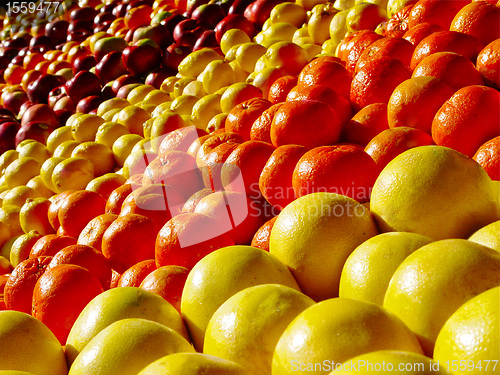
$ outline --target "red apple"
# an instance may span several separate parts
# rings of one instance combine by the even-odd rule
[[[113,51],[123,51],[128,45],[126,41],[122,38],[118,37],[107,37],[98,40],[94,45],[94,55],[98,63],[106,54],[107,54]]]
[[[94,18],[97,14],[97,10],[94,8],[89,6],[86,6],[82,7],[78,7],[71,11],[70,15],[70,19],[73,23],[73,21],[78,21],[80,20],[88,22],[92,22]]]
[[[54,45],[58,45],[65,42],[66,40],[69,23],[68,21],[61,19],[57,19],[45,25],[45,35],[51,39]]]
[[[172,36],[165,26],[160,24],[156,24],[156,25],[140,27],[135,30],[133,34],[133,44],[137,43],[140,39],[150,39],[154,41],[161,49],[167,48],[173,41]]]
[[[119,17],[123,17],[125,16],[127,11],[126,9],[128,4],[126,3],[121,3],[117,5],[116,6],[112,11],[112,14],[116,16],[117,18]]]
[[[38,122],[42,122],[46,124],[50,127],[55,128],[59,126],[59,123],[56,116],[54,110],[46,104],[34,104],[27,109],[24,113],[21,119],[21,125],[25,125],[31,122],[37,121]]]
[[[27,89],[27,93],[30,101],[36,104],[39,103],[48,103],[48,96],[50,92],[55,88],[65,83],[65,79],[61,76],[54,75],[50,74],[46,74],[41,76],[34,81],[29,84]]]
[[[284,0],[257,0],[246,7],[244,12],[244,16],[254,23],[257,28],[261,29],[264,23],[269,17],[272,9],[278,4],[282,3]]]
[[[163,67],[171,70],[177,73],[179,63],[188,55],[192,52],[192,48],[188,46],[177,43],[173,43],[165,50],[163,54],[162,63]]]
[[[73,78],[66,82],[65,86],[68,96],[76,103],[83,98],[87,96],[94,95],[99,95],[101,88],[101,84],[98,77],[94,74],[88,71],[82,71],[77,73]]]
[[[174,29],[173,36],[174,40],[178,43],[194,46],[197,40],[206,29],[198,24],[196,20],[190,18],[185,20],[178,23]]]
[[[218,4],[213,3],[211,4],[204,4],[197,7],[192,13],[191,18],[196,20],[200,25],[205,27],[209,29],[212,29],[227,15],[222,6]]]
[[[50,134],[52,130],[48,125],[42,122],[32,122],[22,125],[17,132],[15,138],[15,147],[24,140],[27,139],[32,139],[41,143],[46,143],[47,139]]]
[[[60,124],[64,124],[60,121],[60,114],[62,110],[67,111],[74,113],[76,110],[76,106],[69,96],[65,95],[58,99],[55,103],[52,109],[54,110],[55,114],[58,119]]]
[[[75,59],[72,66],[73,73],[76,74],[81,71],[89,70],[93,67],[96,66],[96,61],[94,56],[92,55],[87,55],[85,56],[80,56]]]
[[[230,7],[228,11],[228,15],[235,14],[239,14],[243,15],[243,14],[245,10],[248,6],[249,5],[255,1],[256,0],[235,0]]]
[[[57,87],[52,90],[51,91],[48,96],[48,103],[49,107],[53,109],[56,102],[63,97],[67,96],[64,85],[60,85],[62,86]]]
[[[12,91],[13,92],[4,91],[1,96],[3,106],[14,113],[18,113],[23,103],[29,100],[27,93],[22,90]]]
[[[220,21],[215,28],[217,42],[220,44],[221,39],[225,32],[230,29],[234,29],[234,28],[243,30],[250,38],[253,38],[256,32],[254,24],[249,20],[242,15],[238,14],[233,14],[227,16]]]
[[[219,44],[216,39],[215,32],[214,30],[205,30],[197,40],[193,47],[193,51],[197,51],[198,50],[206,47],[213,48],[218,48]]]
[[[116,17],[110,12],[101,12],[97,14],[94,19],[93,22],[94,27],[105,24],[109,25],[112,21],[116,19]]]
[[[160,49],[153,41],[147,40],[141,40],[138,44],[125,48],[122,54],[122,62],[126,69],[131,73],[140,76],[148,73],[160,66],[162,57]]]
[[[161,23],[160,24],[166,27],[170,34],[173,34],[173,32],[177,24],[182,21],[187,19],[188,18],[179,13],[175,13],[159,22]]]
[[[89,30],[77,30],[72,32],[68,34],[67,38],[67,42],[72,42],[81,43],[87,39],[88,37],[92,35],[93,30]]]
[[[150,85],[156,88],[156,89],[160,89],[161,85],[166,78],[172,75],[171,71],[168,69],[162,68],[158,68],[149,73],[145,80],[145,84]]]
[[[103,101],[101,97],[97,95],[91,95],[93,96],[88,96],[84,98],[79,101],[76,107],[76,112],[81,113],[88,113],[98,108],[98,107]]]
[[[122,87],[129,84],[133,84],[142,83],[142,82],[139,78],[134,75],[130,74],[125,74],[121,76],[114,80],[111,87],[114,94],[116,95],[120,89]]]
[[[36,36],[31,39],[29,45],[30,50],[40,51],[41,52],[45,52],[49,50],[54,49],[54,44],[52,40],[49,36],[43,35],[39,35],[41,36]]]
[[[100,81],[103,85],[123,75],[128,73],[128,71],[125,67],[122,61],[122,52],[116,51],[109,53],[102,58],[96,66],[95,72]]]
[[[16,135],[19,130],[21,126],[19,123],[12,121],[10,122],[5,122],[0,124],[0,153],[3,153],[8,150],[14,149],[16,145],[15,141]]]

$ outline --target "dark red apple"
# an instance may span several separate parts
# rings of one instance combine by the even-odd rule
[[[63,97],[67,96],[64,85],[60,85],[62,86],[57,87],[52,90],[51,91],[48,96],[48,103],[49,107],[53,109],[57,101]]]
[[[94,19],[93,22],[94,27],[100,25],[107,23],[109,24],[110,23],[117,18],[110,12],[101,12],[97,14]]]
[[[145,5],[151,7],[153,6],[154,2],[154,0],[133,0],[129,2],[127,2],[127,9],[126,7],[127,12],[131,10],[132,8],[136,8],[140,6]]]
[[[154,41],[161,49],[167,48],[173,41],[172,35],[168,31],[166,27],[160,24],[156,24],[156,25],[140,27],[135,30],[133,34],[133,43],[137,43],[140,39],[150,39]]]
[[[16,144],[15,139],[16,139],[16,135],[19,130],[21,126],[19,123],[12,121],[8,122],[0,123],[0,153],[3,153],[8,150],[15,148]]]
[[[99,95],[101,88],[101,84],[98,77],[94,74],[88,71],[81,71],[68,81],[67,81],[65,85],[66,91],[69,97],[76,103],[77,103],[83,98],[87,96],[94,95]]]
[[[112,12],[113,10],[118,4],[114,3],[109,3],[111,4],[106,4],[99,8],[99,13]]]
[[[175,27],[173,33],[173,37],[176,42],[180,42],[181,38],[187,33],[193,31],[198,28],[199,28],[199,25],[197,21],[191,18],[189,18],[179,22]]]
[[[153,70],[150,74],[149,73],[145,80],[145,84],[150,85],[156,88],[156,89],[160,89],[161,85],[166,78],[172,75],[173,75],[170,69],[160,68]]]
[[[53,109],[56,116],[61,124],[60,118],[59,114],[61,110],[65,110],[74,113],[76,109],[76,106],[69,96],[65,95],[58,99],[56,103],[54,105],[52,109]]]
[[[179,63],[188,55],[192,52],[192,48],[188,46],[177,43],[173,43],[165,50],[163,54],[162,63],[163,67],[172,70],[173,72],[177,72]]]
[[[103,102],[103,99],[98,95],[94,95],[83,98],[79,101],[76,107],[76,112],[79,113],[88,113],[95,109],[97,109],[99,105]]]
[[[19,91],[14,91],[10,92],[6,91],[2,93],[1,97],[3,106],[14,113],[18,113],[21,107],[25,102],[29,100],[27,93],[22,90],[17,90]]]
[[[21,126],[17,132],[15,138],[15,147],[24,140],[27,139],[32,139],[41,143],[46,144],[47,139],[50,134],[52,130],[46,123],[34,121]]]
[[[96,60],[94,56],[92,55],[88,55],[84,56],[80,56],[75,59],[73,63],[72,69],[74,74],[75,74],[81,71],[89,70],[93,67],[96,66]]]
[[[285,1],[283,0],[257,0],[246,7],[244,12],[244,16],[252,22],[253,22],[255,26],[259,29],[261,29],[264,23],[269,17],[272,10],[275,6]]]
[[[39,77],[28,85],[27,92],[30,101],[36,104],[41,103],[48,104],[48,96],[50,92],[55,88],[65,83],[65,79],[61,76],[54,75],[50,74],[46,74]]]
[[[45,25],[45,35],[51,39],[54,45],[58,45],[65,42],[67,37],[67,33],[69,22],[61,19],[57,19]]]
[[[112,14],[116,16],[117,18],[119,17],[123,17],[126,15],[127,9],[126,9],[128,4],[124,2],[122,3],[120,3],[113,9]]]
[[[15,121],[16,116],[15,115],[13,112],[7,109],[2,106],[0,106],[0,120],[3,119],[8,119],[14,121]]]
[[[160,66],[162,57],[161,55],[161,51],[157,45],[153,41],[147,40],[142,40],[135,45],[125,48],[122,54],[122,60],[125,67],[130,73],[140,76],[148,73]]]
[[[59,126],[59,123],[55,114],[54,110],[46,104],[34,104],[27,109],[24,113],[21,119],[21,125],[25,125],[31,122],[37,121],[38,122],[42,122],[46,124],[50,127],[55,128]]]
[[[30,50],[44,51],[42,50],[45,49],[45,51],[49,50],[54,49],[54,44],[51,38],[45,35],[34,36],[30,41],[29,46]]]
[[[124,39],[120,37],[106,37],[98,40],[94,45],[94,55],[98,63],[106,54],[107,54],[113,51],[123,51],[128,45]]]
[[[209,29],[214,29],[217,24],[227,15],[225,10],[218,4],[213,3],[211,4],[204,4],[197,7],[192,13],[191,18],[195,19],[200,25],[205,27]]]
[[[211,48],[215,48],[219,47],[219,44],[216,39],[215,32],[214,30],[206,30],[206,31],[202,33],[200,37],[198,39],[193,47],[193,51],[196,51],[200,49],[208,47]]]
[[[123,75],[128,73],[128,71],[125,67],[122,61],[122,52],[115,51],[109,53],[102,58],[96,66],[95,73],[103,85]]]
[[[256,0],[235,0],[230,7],[228,11],[228,15],[235,14],[239,14],[243,15],[243,14],[245,10],[248,6],[249,5],[255,1]]]
[[[230,29],[240,29],[246,33],[251,38],[255,37],[256,30],[254,24],[249,20],[242,15],[238,14],[233,14],[227,16],[219,22],[215,28],[217,42],[220,44],[221,39],[225,32]]]
[[[10,64],[14,65],[18,65],[22,67],[23,66],[24,56],[26,55],[22,55],[18,54],[17,56],[13,57]]]
[[[111,87],[114,94],[116,95],[121,87],[130,84],[138,83],[142,83],[141,79],[138,77],[134,75],[130,74],[126,74],[121,76],[114,80]]]
[[[170,34],[173,34],[173,32],[177,24],[182,21],[187,19],[186,17],[179,13],[175,13],[160,22],[160,24],[166,27]]]
[[[93,27],[93,19],[89,21],[85,20],[79,20],[71,21],[69,25],[67,30],[69,34],[79,31],[88,31],[88,32],[92,31]]]
[[[186,12],[191,15],[194,10],[198,7],[209,2],[209,0],[187,0],[186,7]]]
[[[92,22],[94,18],[97,14],[97,10],[94,8],[89,6],[86,6],[82,7],[78,7],[71,11],[70,16],[70,21],[75,21],[80,20],[88,22]]]

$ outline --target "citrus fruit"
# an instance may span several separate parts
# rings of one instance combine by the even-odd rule
[[[383,306],[401,318],[417,336],[426,355],[432,355],[434,344],[440,330],[448,318],[464,303],[476,295],[496,286],[500,285],[500,255],[497,251],[464,239],[447,239],[430,243],[413,252],[398,267],[391,279],[385,295]]]
[[[276,283],[300,290],[289,269],[274,256],[263,250],[247,246],[230,246],[217,250],[206,256],[197,263],[189,273],[183,292],[181,302],[181,311],[195,346],[198,350],[202,350],[206,327],[210,319],[215,312],[226,300],[239,291],[255,285]]]
[[[203,350],[204,354],[211,354],[240,364],[254,373],[271,373],[272,356],[276,345],[283,332],[291,321],[301,312],[315,303],[312,299],[294,289],[278,284],[267,284],[249,287],[235,294],[220,306],[209,321],[206,331]]]
[[[486,1],[474,1],[460,9],[455,15],[450,25],[450,30],[460,32],[477,37],[483,45],[487,45],[494,40],[500,38],[500,20],[500,10],[497,5],[497,4]]]
[[[417,249],[431,242],[430,238],[415,233],[399,232],[391,232],[377,235],[367,240],[357,247],[347,259],[343,268],[340,281],[339,292],[340,297],[350,298],[378,304],[382,306],[387,287],[393,274],[404,259]]]
[[[187,340],[175,331],[161,324],[150,320],[135,318],[129,318],[117,321],[106,327],[87,344],[75,359],[70,369],[70,375],[81,375],[90,373],[131,375],[136,374],[152,362],[169,354],[180,352],[195,352]]]
[[[493,374],[498,373],[494,362],[500,359],[500,343],[497,333],[500,329],[500,287],[495,287],[484,292],[467,301],[454,312],[446,322],[438,335],[433,355],[435,360],[444,363],[451,363],[450,368],[454,374],[460,375],[478,371],[485,374]],[[467,365],[465,370],[463,364]]]
[[[2,345],[0,352],[0,370],[15,370],[44,375],[66,375],[68,370],[64,355],[63,348],[54,335],[44,324],[37,319],[25,313],[14,311],[0,311],[0,337],[4,343],[8,343],[8,345]]]
[[[371,195],[370,208],[381,231],[400,231],[418,233],[429,237],[435,240],[447,238],[467,238],[478,229],[499,219],[497,201],[491,181],[484,170],[475,162],[457,151],[441,146],[421,146],[406,151],[394,158],[382,171],[376,181]]]
[[[364,147],[377,135],[381,132],[389,128],[388,121],[387,104],[383,103],[373,103],[364,107],[351,118],[343,128],[341,138],[342,142],[359,144]]]
[[[342,268],[347,258],[355,248],[369,238],[379,233],[368,210],[363,206],[353,199],[333,193],[320,192],[307,195],[297,199],[285,207],[279,215],[272,229],[270,239],[270,253],[288,266],[304,293],[315,300],[321,300],[337,296]]]
[[[486,85],[499,89],[500,87],[500,39],[496,39],[490,43],[479,53],[476,64],[476,68],[480,73]]]
[[[481,228],[471,235],[468,239],[473,242],[489,247],[498,251],[500,251],[500,239],[499,235],[500,231],[500,221],[496,221]]]
[[[174,330],[181,336],[187,339],[188,337],[187,331],[180,315],[169,303],[159,296],[151,292],[135,287],[120,287],[105,291],[88,303],[78,317],[70,331],[66,344],[66,355],[69,363],[72,363],[80,352],[85,348],[88,343],[104,329],[113,323],[128,318],[136,318],[147,319],[161,324]]]
[[[341,363],[358,355],[379,350],[402,350],[422,354],[422,350],[416,337],[398,317],[376,304],[344,298],[332,298],[318,303],[302,311],[288,326],[277,343],[273,357],[272,373],[277,375],[292,374],[327,374],[332,370],[331,363]]]
[[[68,190],[79,190],[84,189],[89,182],[94,178],[94,167],[91,161],[87,159],[78,157],[71,157],[61,161],[53,168],[51,180],[56,192],[62,192]]]

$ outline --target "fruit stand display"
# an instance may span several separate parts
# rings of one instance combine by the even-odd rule
[[[126,0],[67,0],[58,2],[6,2],[0,20],[0,374],[51,375],[198,375],[379,374],[500,374],[500,3],[495,0]]]

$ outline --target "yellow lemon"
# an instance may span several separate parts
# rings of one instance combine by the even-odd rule
[[[238,104],[247,100],[254,98],[259,98],[263,97],[262,90],[256,87],[249,83],[243,82],[238,82],[228,87],[224,92],[221,97],[221,109],[223,113],[228,113]]]
[[[288,326],[278,341],[273,357],[272,370],[272,375],[297,374],[327,374],[333,369],[324,365],[334,363],[342,363],[351,358],[368,352],[380,350],[401,350],[422,354],[422,350],[416,337],[402,321],[393,314],[376,304],[344,298],[333,298],[318,303],[301,312]]]
[[[267,49],[265,47],[254,42],[249,42],[240,45],[236,50],[236,62],[245,72],[250,73],[254,71],[256,62],[259,58],[265,54]]]
[[[94,177],[94,167],[91,161],[87,159],[75,157],[71,157],[58,163],[54,168],[52,174],[52,183],[55,189],[58,193],[68,190],[82,190]]]
[[[4,174],[6,168],[13,162],[19,158],[19,154],[18,151],[12,149],[6,151],[0,155],[0,176]]]
[[[207,354],[211,354],[240,364],[255,374],[270,374],[274,349],[280,337],[290,322],[301,312],[315,303],[312,299],[294,289],[278,284],[266,284],[249,287],[235,294],[220,306],[209,321],[206,331],[203,350]]]
[[[168,101],[159,105],[155,108],[151,114],[151,119],[148,120],[145,124],[148,122],[150,122],[160,115],[166,111],[170,111],[170,109],[172,101]],[[146,129],[144,129],[145,135],[146,137]]]
[[[0,207],[0,222],[7,224],[10,228],[11,236],[23,235],[23,231],[20,224],[19,218],[19,214],[21,207],[14,205],[7,205]]]
[[[150,136],[151,140],[151,149],[156,153],[161,142],[166,135],[175,130],[181,128],[185,126],[185,122],[181,115],[172,111],[168,111],[156,117],[151,126],[151,132]]]
[[[11,247],[9,258],[11,263],[14,268],[21,262],[28,258],[32,247],[37,240],[43,236],[34,230],[19,236],[14,242]]]
[[[20,157],[9,164],[5,170],[3,177],[5,183],[7,187],[12,188],[17,186],[24,185],[32,178],[39,175],[40,169],[40,163],[33,158],[29,157]]]
[[[184,92],[184,90],[190,83],[195,82],[198,87],[196,90],[199,90],[199,86],[203,87],[202,83],[196,80],[195,78],[191,77],[184,77],[179,80],[175,82],[173,91],[170,96],[172,100],[179,96],[183,94],[194,94],[190,91],[191,92]]]
[[[205,130],[209,133],[210,133],[216,130],[223,128],[225,124],[225,121],[228,115],[227,113],[219,113],[211,118],[207,125],[206,129]]]
[[[101,143],[93,141],[83,142],[76,147],[72,152],[71,157],[78,157],[87,159],[91,161],[94,167],[94,176],[100,176],[111,171],[115,164],[114,156],[111,148]]]
[[[194,105],[199,99],[198,97],[191,95],[180,95],[172,101],[170,106],[170,110],[182,116],[183,115],[187,115],[191,114]]]
[[[115,141],[112,146],[112,150],[116,161],[119,166],[123,166],[126,159],[130,154],[134,146],[139,142],[145,138],[137,134],[126,134],[119,137]]]
[[[330,39],[335,46],[333,49],[341,42],[348,31],[347,28],[346,22],[348,10],[343,10],[335,14],[330,24],[329,29]]]
[[[412,0],[388,0],[387,3],[387,15],[389,18],[405,7],[409,3],[414,1]]]
[[[168,101],[170,101],[170,94],[162,90],[155,89],[150,92],[144,97],[143,102],[143,103],[148,104],[154,105],[156,106]]]
[[[123,166],[123,172],[124,176],[128,178],[132,176],[138,175],[142,175],[147,167],[158,155],[154,152],[149,150],[139,149],[137,150],[133,150],[130,154],[126,159]],[[138,145],[139,144],[135,144],[134,148]]]
[[[469,240],[491,248],[500,251],[500,221],[497,221],[485,226],[477,231],[471,236],[470,235]]]
[[[307,20],[307,11],[299,4],[291,2],[285,2],[275,6],[271,11],[270,16],[272,23],[286,22],[291,24],[297,27],[301,27]]]
[[[60,157],[67,158],[71,157],[71,155],[73,151],[81,142],[74,140],[66,140],[68,141],[64,141],[54,150],[53,157]]]
[[[107,147],[112,148],[114,142],[121,136],[127,134],[131,134],[127,127],[117,122],[112,122],[108,121],[100,125],[96,133],[95,140],[97,142],[106,145]]]
[[[245,82],[248,77],[249,73],[244,70],[241,68],[236,60],[234,60],[229,63],[235,74],[235,82]],[[222,90],[226,88],[222,88],[216,92],[220,94],[220,90]]]
[[[245,43],[250,42],[251,40],[247,33],[240,29],[231,29],[226,31],[223,35],[221,39],[220,45],[222,52],[226,55],[229,50],[234,46]]]
[[[159,359],[149,365],[140,372],[139,375],[155,375],[159,374],[166,375],[248,375],[252,374],[239,364],[215,356],[199,353],[174,353]]]
[[[365,1],[366,2],[357,2],[349,11],[347,15],[346,22],[347,28],[349,32],[353,33],[361,30],[364,28],[368,28],[375,31],[376,26],[387,19],[386,7],[380,6],[374,7],[373,3]],[[369,24],[366,22],[369,21]]]
[[[25,186],[18,186],[11,189],[4,195],[2,204],[3,206],[10,205],[15,205],[19,207],[23,206],[27,199],[34,198],[38,197],[38,193],[32,188]]]
[[[98,106],[96,115],[97,114],[98,116],[102,116],[109,111],[115,109],[121,109],[126,107],[130,105],[132,103],[130,103],[126,100],[127,99],[114,97],[103,102]]]
[[[236,81],[235,73],[228,61],[218,60],[214,60],[207,64],[205,68],[199,75],[197,78],[198,81],[202,82],[204,90],[207,94],[212,94],[221,88],[235,83]]]
[[[28,187],[35,189],[40,197],[49,198],[55,193],[47,187],[44,183],[40,175],[38,175],[29,180],[26,185]]]
[[[264,47],[270,47],[273,40],[280,41],[292,41],[294,34],[298,28],[290,23],[286,22],[277,22],[270,25],[270,27],[266,29],[263,33],[264,37],[263,44]]]
[[[221,94],[213,94],[204,96],[196,102],[192,108],[191,114],[191,118],[196,127],[202,129],[206,129],[209,122],[213,117],[222,112],[220,102]]]
[[[383,305],[403,320],[418,337],[427,356],[432,355],[435,340],[440,330],[446,321],[458,307],[474,296],[490,288],[500,285],[500,253],[494,250],[467,240],[459,239],[450,239],[433,242],[424,246],[414,252],[403,261],[395,272],[388,286]]]
[[[418,234],[405,232],[391,232],[377,235],[364,242],[353,251],[346,261],[342,271],[339,290],[339,296],[349,298],[361,300],[382,305],[384,300],[385,293],[393,274],[404,259],[416,250],[433,241],[429,238]]]
[[[492,183],[485,171],[475,161],[452,149],[440,146],[421,146],[406,151],[396,157],[382,170],[374,185],[371,196],[370,209],[375,216],[380,229],[384,232],[391,231],[399,231],[419,233],[437,240],[448,238],[467,238],[478,229],[499,219],[500,213],[496,201]]]
[[[224,58],[211,48],[202,48],[202,49],[192,52],[187,56],[179,63],[178,70],[179,74],[184,77],[196,78],[205,68],[211,61],[217,60],[221,60]]]
[[[113,108],[106,112],[101,116],[105,122],[112,122],[115,117],[116,114],[120,112],[122,108]]]
[[[500,357],[500,341],[498,333],[500,329],[500,287],[496,287],[484,292],[466,302],[451,315],[439,333],[434,351],[434,359],[449,366],[450,371],[457,375],[462,375],[475,373],[489,375],[498,374]]]
[[[126,99],[131,105],[135,105],[142,101],[143,101],[146,96],[147,95],[155,89],[153,86],[144,84],[136,87],[131,90],[128,94]]]
[[[263,250],[248,246],[229,246],[215,251],[206,256],[195,265],[188,275],[182,295],[181,302],[181,311],[196,348],[202,350],[205,332],[210,319],[217,309],[229,298],[238,292],[250,286],[265,284],[280,284],[299,290],[297,283],[288,269],[274,256]]]
[[[19,215],[20,225],[25,234],[31,231],[35,231],[43,235],[55,233],[54,229],[50,223],[47,216],[51,201],[45,198],[36,198],[32,199],[28,199],[21,208]]]
[[[136,318],[147,319],[161,324],[177,332],[181,337],[188,338],[188,334],[184,323],[180,315],[175,308],[164,299],[153,293],[136,287],[122,287],[107,290],[96,297],[86,306],[77,319],[72,327],[67,339],[66,346],[66,353],[69,363],[72,363],[79,353],[85,348],[88,343],[104,329],[113,323],[128,318]]]
[[[47,148],[50,153],[54,153],[55,150],[62,142],[70,140],[74,140],[72,132],[70,127],[66,126],[62,126],[52,131],[50,135],[48,136],[46,144],[47,144]]]
[[[333,3],[328,3],[326,4],[318,4],[314,6],[307,24],[310,37],[313,39],[314,43],[320,45],[330,38],[329,31],[330,24],[334,16],[338,12],[335,8]]]
[[[0,375],[36,375],[30,372],[23,371],[11,370],[0,370]]]
[[[113,375],[136,375],[145,367],[156,360],[170,354],[181,352],[195,352],[189,342],[174,330],[154,321],[137,318],[130,318],[117,321],[109,325],[96,335],[85,347],[75,359],[70,368],[69,375],[86,375],[90,374]]]
[[[194,96],[198,98],[201,98],[207,94],[203,86],[203,82],[196,80],[194,80],[189,82],[184,86],[182,90],[181,95],[190,95]],[[176,94],[176,97],[180,95]]]
[[[40,375],[66,375],[68,371],[63,349],[56,337],[53,334],[44,324],[37,319],[25,313],[9,310],[5,311],[0,311],[0,341],[4,344],[0,346],[0,370],[14,370],[30,372]]]
[[[405,375],[450,375],[445,365],[420,354],[404,351],[384,350],[367,353],[357,356],[343,363],[334,364],[336,369],[331,375],[353,374],[354,373],[361,375],[371,375],[375,373],[380,373],[389,374],[393,372]]]
[[[116,173],[111,172],[95,178],[89,182],[84,190],[93,191],[101,194],[106,200],[112,192],[112,191],[121,186],[126,182],[126,178]]]
[[[48,158],[52,155],[51,154],[47,147],[44,144],[37,141],[32,141],[22,146],[17,148],[18,154],[19,152],[19,157],[31,157],[38,161],[41,164]]]
[[[180,80],[180,77],[174,76],[169,76],[171,77],[167,77],[162,83],[159,89],[168,93],[172,93],[173,92],[175,83],[179,80]]]
[[[106,121],[103,118],[97,115],[91,114],[83,114],[75,119],[72,123],[71,128],[72,133],[75,140],[79,142],[92,141],[95,139],[95,136],[100,125]]]
[[[46,187],[55,193],[57,192],[57,190],[54,186],[52,182],[52,175],[53,171],[57,164],[66,159],[62,157],[53,156],[45,161],[42,165],[40,169],[40,176],[42,180]]]
[[[316,300],[321,300],[338,296],[340,277],[345,261],[355,248],[368,239],[378,234],[377,227],[368,210],[356,201],[345,196],[333,193],[314,193],[299,198],[284,208],[279,215],[272,229],[270,237],[270,252],[288,266],[305,294]]]
[[[115,117],[113,121],[117,122],[123,125],[128,129],[131,134],[143,135],[143,123],[151,117],[149,113],[144,109],[134,105],[130,105],[120,110]]]

